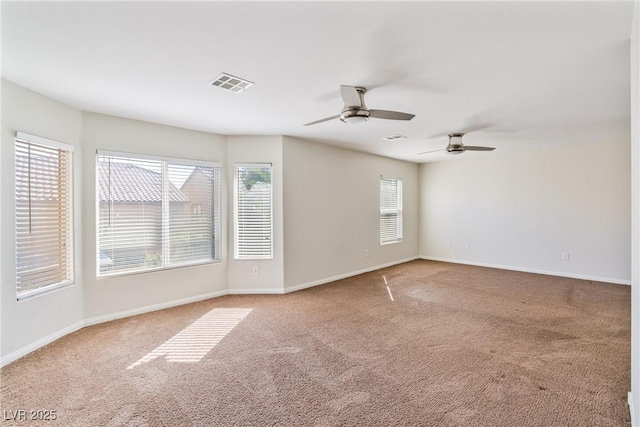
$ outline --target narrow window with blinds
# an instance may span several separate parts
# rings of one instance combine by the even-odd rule
[[[132,273],[218,261],[220,256],[220,167],[213,164],[192,161],[103,152],[99,152],[97,158],[98,247],[97,260],[97,277]]]
[[[18,132],[15,141],[15,186],[16,266],[17,298],[19,300],[72,284],[74,280],[73,239],[72,146],[39,137]]]
[[[403,208],[402,185],[402,180],[393,178],[380,178],[380,244],[387,244],[402,241],[403,235]]]
[[[234,188],[235,208],[234,213],[235,259],[273,259],[273,241],[272,236],[273,232],[272,213],[272,168],[270,164],[248,164],[246,165],[236,165],[234,169]]]

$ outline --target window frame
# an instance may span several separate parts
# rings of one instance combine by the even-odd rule
[[[221,162],[178,158],[148,154],[105,150],[96,150],[95,169],[95,212],[96,224],[95,228],[96,238],[96,249],[95,256],[96,266],[95,271],[97,280],[101,280],[116,277],[149,273],[153,272],[220,263],[222,259],[222,179],[223,171]],[[164,264],[168,262],[163,259],[161,266],[125,271],[119,271],[100,274],[100,208],[99,185],[100,174],[99,167],[99,156],[109,156],[135,160],[152,161],[161,162],[162,180],[164,186],[165,181],[169,183],[169,178],[164,176],[169,165],[175,165],[211,167],[217,169],[215,176],[219,182],[214,182],[213,194],[214,208],[212,212],[212,222],[211,226],[213,259],[177,264]],[[165,253],[165,246],[169,239],[168,219],[165,210],[165,202],[161,200],[162,209],[161,220],[161,251]],[[165,189],[161,189],[164,195],[166,193]]]
[[[269,162],[257,162],[253,163],[234,163],[233,168],[233,224],[234,260],[239,261],[272,261],[274,258],[274,217],[273,194],[273,164]],[[256,256],[244,255],[239,252],[240,248],[239,241],[239,199],[238,195],[239,191],[239,179],[238,172],[239,168],[268,168],[270,176],[269,207],[269,215],[270,219],[269,228],[270,233],[269,238],[269,255]]]
[[[68,163],[65,168],[66,176],[64,176],[66,198],[64,205],[66,212],[64,250],[66,254],[67,263],[66,268],[66,276],[63,280],[20,293],[18,289],[18,267],[17,263],[19,255],[18,242],[18,204],[14,199],[14,240],[15,256],[14,265],[16,277],[16,301],[22,301],[74,285],[75,281],[75,219],[74,174],[74,147],[69,144],[19,131],[16,131],[14,142],[14,169],[13,173],[14,179],[14,195],[17,199],[17,149],[19,143],[39,146],[66,152],[68,156]],[[60,166],[56,171],[60,175]],[[31,159],[29,159],[29,170],[31,165]],[[58,238],[61,243],[62,239],[59,234]]]
[[[379,183],[379,191],[380,227],[379,229],[380,245],[385,245],[403,242],[403,182],[402,178],[390,177],[385,177],[381,175]],[[385,181],[390,182],[395,182],[396,194],[396,207],[393,209],[388,209],[383,206],[383,184]],[[395,214],[396,218],[396,224],[395,228],[396,232],[394,238],[385,238],[383,234],[384,229],[383,226],[385,216],[390,216]]]

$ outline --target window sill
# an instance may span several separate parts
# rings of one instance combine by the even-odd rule
[[[381,247],[382,246],[389,245],[393,244],[400,243],[404,240],[402,239],[396,239],[398,240],[394,240],[382,242],[380,242]]]
[[[133,271],[128,271],[116,272],[108,274],[96,274],[96,279],[99,280],[115,278],[119,277],[144,274],[172,270],[194,267],[202,266],[212,264],[217,264],[221,262],[219,258],[218,260],[212,260],[189,264],[183,264],[174,266],[164,267],[159,267]]]
[[[17,295],[17,301],[21,302],[47,294],[69,287],[75,284],[75,281],[65,281],[30,291]]]

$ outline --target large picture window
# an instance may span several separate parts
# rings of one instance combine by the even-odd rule
[[[97,161],[97,181],[98,225],[97,276],[138,272],[218,261],[220,256],[220,166],[212,163],[125,154],[98,152]]]
[[[272,168],[270,164],[247,164],[245,165],[236,165],[234,169],[234,194],[235,204],[234,215],[235,259],[273,259],[273,242],[272,236],[273,232],[272,213]]]
[[[21,299],[64,286],[72,284],[74,279],[73,244],[72,146],[35,136],[18,132],[15,141],[15,186],[16,268],[17,298]]]
[[[380,240],[381,244],[387,244],[401,241],[403,237],[403,207],[402,184],[402,180],[395,178],[380,178]]]

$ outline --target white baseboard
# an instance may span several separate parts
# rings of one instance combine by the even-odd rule
[[[476,262],[428,256],[420,256],[419,259],[452,263],[478,266],[499,269],[547,275],[593,281],[609,283],[625,285],[631,285],[631,281],[622,279],[610,278],[577,274],[542,270],[527,268],[510,266],[495,264]]]
[[[328,283],[366,273],[378,270],[400,264],[412,261],[419,258],[416,256],[379,265],[352,272],[346,273],[301,284],[288,287],[285,288],[284,293],[288,293],[312,287]]]
[[[213,292],[166,302],[137,308],[95,317],[76,322],[71,325],[53,333],[7,355],[0,359],[0,367],[3,367],[12,362],[56,340],[85,327],[118,319],[172,307],[186,304],[208,299],[228,294],[227,290]]]
[[[179,299],[137,308],[85,319],[84,326],[91,326],[97,324],[132,316],[163,309],[182,305],[200,301],[221,296],[228,294],[227,290],[222,290]]]
[[[284,294],[284,288],[234,288],[228,290],[228,294],[233,295],[238,294],[242,295],[247,294]]]
[[[82,321],[77,322],[38,340],[7,355],[0,359],[0,367],[3,367],[12,362],[26,355],[59,339],[84,327],[84,322]]]

